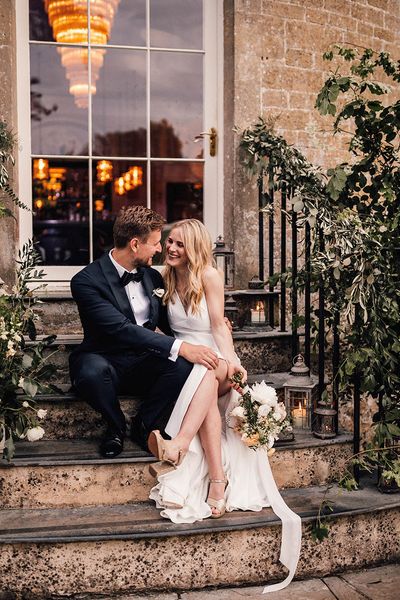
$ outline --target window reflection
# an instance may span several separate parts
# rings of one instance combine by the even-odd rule
[[[203,21],[203,4],[202,0],[166,0],[151,0],[150,5],[150,26],[151,46],[155,47],[174,48],[203,49],[203,33],[202,29]]]
[[[123,206],[139,205],[146,206],[147,190],[147,170],[145,162],[135,161],[113,161],[101,159],[103,160],[93,161],[93,232],[94,258],[97,258],[113,247],[112,229],[116,216]]]
[[[88,119],[87,109],[77,107],[72,95],[68,93],[68,85],[57,48],[50,46],[33,45],[30,49],[31,61],[31,111],[32,133],[32,154],[67,154],[71,155],[82,154],[87,147]]]
[[[146,156],[146,55],[144,51],[132,51],[116,49],[108,49],[105,58],[101,76],[98,82],[96,94],[92,97],[93,131],[93,142],[94,154],[98,155],[121,156]]]
[[[170,52],[151,52],[151,105],[150,109],[151,121],[156,122],[166,122],[173,128],[174,136],[179,139],[179,147],[161,145],[157,135],[152,132],[151,143],[152,156],[173,158],[180,157],[197,158],[201,156],[201,148],[193,140],[202,131],[203,89],[203,57],[198,55],[175,53],[172,60]]]
[[[118,45],[141,46],[145,45],[146,41],[146,0],[120,0],[117,8],[115,12],[114,21],[112,26],[108,43]]]
[[[164,216],[169,224],[181,219],[192,218],[202,220],[203,216],[203,163],[187,162],[166,162],[152,162],[151,171],[151,201],[153,209]]]
[[[45,265],[83,265],[89,263],[89,204],[88,181],[88,161],[43,159],[33,159],[32,168],[34,218],[33,225],[34,238],[38,243],[38,249]]]

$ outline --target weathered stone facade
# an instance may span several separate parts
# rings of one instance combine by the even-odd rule
[[[313,107],[318,93],[332,65],[322,60],[322,55],[332,43],[352,44],[390,52],[395,59],[399,56],[400,25],[398,0],[239,0],[234,2],[226,2],[226,23],[227,57],[225,82],[227,118],[232,114],[232,123],[226,122],[225,145],[227,155],[226,178],[226,232],[231,232],[237,258],[236,287],[245,287],[250,277],[257,273],[258,248],[257,191],[240,166],[237,154],[238,139],[229,130],[233,125],[244,128],[252,124],[260,115],[278,117],[276,125],[277,131],[302,151],[311,162],[326,168],[337,165],[344,157],[344,140],[333,138],[329,130],[332,123],[330,117],[322,118]]]

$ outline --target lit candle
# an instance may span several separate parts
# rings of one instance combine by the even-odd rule
[[[257,302],[256,307],[255,309],[251,309],[251,323],[265,323],[266,320],[265,315],[264,306],[262,302],[260,301],[261,302]]]
[[[298,407],[293,409],[292,410],[293,426],[298,428],[302,428],[306,418],[306,408],[302,406],[301,402],[299,402]]]

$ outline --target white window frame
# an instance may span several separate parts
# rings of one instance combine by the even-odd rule
[[[213,240],[219,235],[223,235],[223,200],[224,196],[223,165],[223,9],[223,0],[203,0],[204,12],[203,32],[204,40],[204,84],[203,96],[204,100],[203,119],[204,131],[209,131],[213,126],[217,131],[217,152],[215,157],[209,157],[209,136],[204,137],[204,199],[203,214],[204,222]],[[15,3],[16,17],[17,100],[18,128],[18,188],[20,199],[32,209],[31,154],[30,86],[29,23],[29,0],[19,0]],[[73,267],[49,266],[43,267],[48,292],[69,290],[69,282],[73,275],[82,269],[85,265]],[[20,209],[19,216],[19,230],[20,248],[33,234],[32,213]],[[149,207],[151,191],[149,178],[147,188]],[[178,161],[189,161],[193,159],[177,159]],[[164,160],[172,161],[176,160],[171,157]],[[92,219],[92,207],[90,207],[90,219]],[[161,47],[156,50],[169,50]],[[151,52],[147,52],[148,60]],[[146,13],[149,15],[149,5]]]

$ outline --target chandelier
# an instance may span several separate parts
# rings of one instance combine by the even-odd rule
[[[82,48],[74,46],[57,48],[60,55],[62,64],[66,70],[66,76],[69,81],[69,91],[74,97],[76,106],[80,108],[87,108],[89,91],[93,96],[96,92],[96,84],[104,59],[105,50],[100,48],[90,48],[90,57],[88,48]],[[45,0],[45,7],[48,15],[49,23],[52,28],[55,41],[64,44],[78,44],[87,45],[89,41],[88,18],[88,0]],[[90,0],[90,44],[107,44],[116,11],[120,0]],[[91,80],[89,85],[88,72],[88,62],[90,58],[91,63]]]

